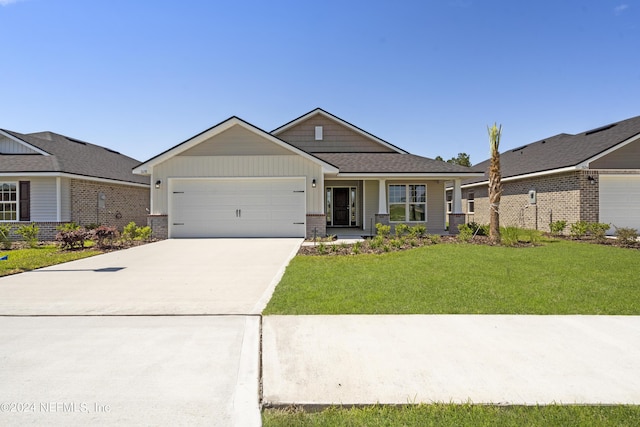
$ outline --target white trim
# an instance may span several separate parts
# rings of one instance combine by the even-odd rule
[[[61,198],[61,179],[60,177],[56,177],[56,220],[57,222],[61,222],[62,213]]]
[[[590,163],[595,161],[611,153],[612,152],[624,147],[625,146],[640,139],[640,133],[616,145],[593,157],[588,159],[579,165],[584,165],[588,166]]]
[[[366,231],[366,217],[367,219],[366,212],[366,184],[367,180],[362,180],[362,229]]]
[[[39,154],[46,156],[50,156],[50,154],[33,145],[14,136],[8,133],[1,130],[0,129],[0,134],[32,150],[37,152]]]
[[[484,176],[484,173],[469,173],[464,175],[453,173],[449,174],[437,173],[338,173],[337,178],[347,178],[351,179],[366,178],[389,179],[402,179],[407,177],[412,178],[428,178],[432,180],[440,180],[463,179],[474,177],[479,177]]]
[[[209,139],[218,135],[234,126],[239,126],[251,132],[268,140],[273,143],[306,159],[318,165],[322,166],[324,173],[338,173],[338,169],[334,166],[319,159],[313,156],[246,122],[236,117],[231,117],[225,121],[179,144],[159,155],[139,165],[133,169],[133,174],[148,175],[152,173],[153,167],[179,154],[188,150]]]
[[[550,170],[539,172],[514,176],[509,177],[501,179],[501,182],[507,182],[543,176],[587,169],[588,168],[579,165],[557,169]],[[462,188],[466,188],[484,185],[488,185],[489,181],[485,180],[480,182],[462,185]]]
[[[149,188],[149,184],[136,183],[132,182],[115,180],[114,179],[100,178],[66,173],[54,172],[32,172],[27,171],[23,172],[0,172],[0,177],[55,177],[75,179],[98,182],[131,186],[143,188]]]
[[[4,181],[0,180],[0,184],[15,184],[16,201],[11,201],[1,202],[4,204],[15,204],[16,220],[10,220],[0,219],[1,222],[20,222],[20,186],[19,181]]]
[[[389,195],[387,198],[387,211],[389,215],[389,222],[394,224],[399,223],[415,222],[420,223],[427,223],[428,219],[427,213],[428,205],[428,197],[427,193],[428,187],[425,183],[410,182],[408,183],[388,183],[387,187],[387,191]],[[392,203],[390,200],[390,186],[405,186],[405,202],[401,203]],[[414,220],[407,219],[409,212],[408,208],[412,205],[424,205],[424,214],[425,218],[424,221]],[[410,186],[424,186],[425,198],[424,203],[418,202],[410,202]],[[391,213],[390,204],[399,205],[404,204],[405,208],[405,219],[400,221],[392,221],[390,211]]]
[[[312,111],[282,126],[271,131],[271,134],[278,135],[315,115],[320,115],[341,125],[363,136],[399,153],[408,154],[408,152],[397,147],[341,119],[319,108],[317,108]]]

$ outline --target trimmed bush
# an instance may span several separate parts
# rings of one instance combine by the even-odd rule
[[[619,228],[616,228],[615,234],[618,240],[622,244],[627,245],[636,244],[638,236],[638,232],[636,229],[628,227],[623,227]]]
[[[57,233],[55,239],[59,244],[62,249],[79,249],[83,248],[86,240],[90,239],[91,235],[87,230],[81,227],[66,229]]]
[[[32,224],[19,226],[15,232],[22,237],[25,242],[27,242],[30,248],[34,248],[38,246],[38,241],[39,227],[34,223],[30,223]]]
[[[589,229],[589,224],[585,221],[579,221],[570,225],[570,234],[573,238],[578,239],[578,240],[583,238],[586,234]]]
[[[115,227],[99,226],[91,231],[91,238],[95,241],[98,248],[102,249],[107,248],[113,246],[113,243],[118,239],[119,235],[118,231]]]
[[[554,221],[549,224],[549,226],[551,234],[556,236],[562,234],[564,231],[567,225],[567,221],[563,220],[557,220],[559,221]]]
[[[1,225],[0,223],[0,245],[2,245],[2,248],[6,250],[11,249],[12,245],[12,242],[10,238],[10,233],[12,228],[11,224],[2,223]]]

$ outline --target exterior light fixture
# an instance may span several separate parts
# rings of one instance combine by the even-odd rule
[[[315,188],[316,188],[316,181],[315,177],[312,181],[312,187]]]
[[[587,178],[587,180],[588,180],[590,184],[595,185],[595,178],[593,176],[589,175]]]
[[[161,180],[157,180],[155,183],[155,188],[158,189],[160,188],[161,184]]]

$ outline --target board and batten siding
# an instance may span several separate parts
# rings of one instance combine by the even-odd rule
[[[152,184],[153,200],[152,213],[156,215],[168,214],[168,192],[167,179],[174,178],[201,177],[206,178],[240,177],[247,178],[270,177],[306,177],[307,214],[323,213],[323,191],[320,185],[312,189],[312,180],[316,179],[317,183],[321,182],[322,171],[320,166],[302,157],[295,155],[245,156],[176,156],[154,167],[152,178]],[[159,180],[163,183],[157,190],[153,184]]]
[[[308,152],[395,152],[392,149],[383,145],[378,142],[321,115],[316,115],[277,135],[281,139]],[[315,128],[322,125],[322,140],[315,140]]]
[[[36,152],[25,145],[4,136],[0,134],[0,153],[5,154],[35,154]]]
[[[379,201],[379,182],[376,180],[366,180],[363,184],[363,195],[364,201],[363,205],[364,215],[363,222],[364,220],[364,229],[373,235],[376,232],[375,225],[375,214],[378,213]]]

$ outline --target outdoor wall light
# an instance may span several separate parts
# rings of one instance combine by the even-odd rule
[[[587,178],[590,184],[595,185],[595,179],[594,177],[589,175]]]
[[[312,187],[315,188],[316,188],[316,181],[315,177],[312,181]]]
[[[161,180],[157,180],[155,183],[155,188],[158,189],[160,188],[161,184]]]

